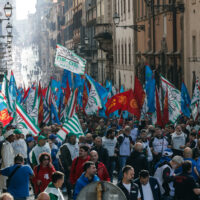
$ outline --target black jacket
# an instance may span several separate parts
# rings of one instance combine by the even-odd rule
[[[151,188],[154,200],[161,200],[161,194],[159,185],[156,179],[152,177],[149,178],[149,183]],[[141,199],[144,200],[143,192],[141,183],[140,182],[139,178],[137,179],[135,179],[134,182],[135,183],[139,186],[140,193],[141,195]]]
[[[135,173],[134,177],[137,178],[138,178],[139,174],[139,172],[143,169],[148,170],[148,162],[146,156],[145,157],[144,153],[135,151],[134,150],[128,158],[126,163],[127,165],[131,165],[134,169]]]
[[[127,199],[128,200],[135,200],[139,199],[136,197],[138,197],[139,189],[138,185],[136,184],[132,181],[131,182],[131,189],[130,194],[124,186],[121,180],[117,185],[124,193]]]

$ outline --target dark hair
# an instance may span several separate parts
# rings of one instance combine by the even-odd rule
[[[141,178],[145,178],[149,177],[149,171],[147,170],[141,170],[139,174],[140,179]]]
[[[82,149],[87,152],[88,152],[89,148],[87,145],[84,145],[80,146],[80,149]]]
[[[39,156],[39,162],[42,163],[43,162],[45,157],[47,156],[48,157],[50,162],[51,162],[51,155],[49,153],[45,152],[43,154],[42,152]]]
[[[182,169],[183,173],[187,173],[192,167],[192,165],[191,161],[187,160],[183,162],[185,163],[182,164]]]
[[[53,173],[52,176],[52,181],[54,184],[59,180],[63,178],[64,178],[64,174],[62,172],[58,171],[57,171]]]
[[[107,136],[111,135],[114,131],[111,127],[107,132],[106,135]]]
[[[128,171],[133,169],[133,167],[129,165],[125,165],[127,166],[123,167],[122,172],[123,174],[128,172]]]
[[[23,156],[21,154],[17,154],[14,159],[14,163],[22,163],[24,160]]]
[[[86,172],[88,168],[90,168],[91,165],[95,165],[95,163],[91,161],[86,161],[83,166],[83,171]]]

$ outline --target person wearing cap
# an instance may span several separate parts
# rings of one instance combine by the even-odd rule
[[[46,142],[47,138],[45,136],[41,135],[38,138],[38,144],[34,147],[33,148],[31,152],[30,153],[31,157],[30,155],[31,160],[30,160],[33,166],[35,166],[39,164],[39,156],[40,154],[45,152],[51,154],[51,150],[49,144]]]
[[[21,154],[23,156],[24,160],[25,164],[26,163],[27,157],[27,145],[24,139],[21,138],[22,133],[23,134],[21,130],[17,129],[15,129],[14,132],[15,136],[15,140],[12,144],[12,146],[14,150],[15,156],[19,154]]]
[[[32,136],[28,136],[26,139],[27,147],[27,163],[31,165],[30,158],[30,153],[33,148],[35,145],[35,141],[33,137]]]
[[[14,158],[15,156],[14,151],[12,146],[12,142],[13,144],[15,138],[14,134],[13,129],[9,129],[11,130],[6,131],[4,135],[5,141],[3,144],[1,151],[2,161],[2,165],[1,167],[2,169],[8,167],[12,166],[14,163]],[[0,189],[6,190],[6,183],[7,177],[2,177],[1,175],[0,180]]]
[[[75,158],[79,156],[79,147],[78,143],[76,139],[76,135],[73,133],[69,133],[66,138],[66,142],[63,144],[58,152],[57,157],[58,155],[60,166],[61,164],[62,171],[64,172],[65,176],[65,185],[67,190],[68,198],[72,198],[71,186],[69,178],[72,162]]]
[[[180,156],[174,156],[170,162],[165,162],[160,165],[155,172],[154,177],[155,178],[156,178],[159,184],[161,193],[163,196],[163,200],[172,200],[174,197],[174,186],[173,188],[174,175],[175,169],[179,168],[183,163],[184,161],[182,157]]]

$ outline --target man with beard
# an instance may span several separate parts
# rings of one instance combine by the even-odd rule
[[[65,182],[68,195],[68,199],[70,199],[72,196],[71,189],[71,185],[69,179],[70,171],[73,159],[74,160],[77,156],[78,158],[79,147],[78,143],[76,141],[76,135],[72,133],[69,133],[68,136],[68,141],[62,145],[57,155],[58,155],[59,159],[59,162],[65,175]]]
[[[95,162],[89,161],[85,162],[85,163],[83,167],[84,172],[77,181],[75,187],[74,191],[74,195],[73,199],[76,200],[77,197],[80,192],[84,187],[92,182],[94,182],[99,181],[99,177],[96,175],[95,175],[97,171],[96,167],[94,163]]]
[[[107,168],[111,179],[111,183],[113,179],[113,172],[115,168],[116,164],[116,155],[115,150],[117,142],[117,140],[115,136],[115,131],[113,129],[109,129],[107,132],[106,137],[105,135],[102,139],[102,144],[105,149],[107,149],[108,154],[109,158],[109,162]]]

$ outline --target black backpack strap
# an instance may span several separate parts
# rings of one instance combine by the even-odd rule
[[[10,175],[9,177],[8,175],[7,184],[7,188],[8,186],[10,181],[13,176],[16,172],[21,166],[22,165],[18,165],[12,172]]]

